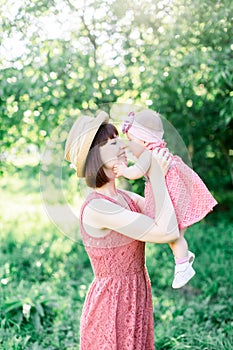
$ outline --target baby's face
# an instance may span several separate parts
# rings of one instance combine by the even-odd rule
[[[127,132],[127,137],[130,142],[129,141],[128,147],[130,151],[131,151],[136,158],[139,158],[141,154],[142,154],[145,149],[144,141],[141,140],[137,138],[129,132]]]

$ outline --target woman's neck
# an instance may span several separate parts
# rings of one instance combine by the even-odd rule
[[[115,183],[114,179],[113,181],[112,179],[111,181],[107,183],[101,187],[95,189],[96,191],[97,192],[110,197],[114,198],[118,196],[117,189]]]
[[[108,197],[109,197],[114,200],[121,206],[127,209],[130,209],[129,205],[127,201],[124,197],[121,192],[118,192],[115,184],[115,180],[109,182],[103,186],[95,189],[97,193],[99,193]]]

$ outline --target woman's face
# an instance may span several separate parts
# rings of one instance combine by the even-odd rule
[[[121,162],[125,162],[123,163],[127,164],[127,159],[125,151],[126,146],[121,139],[117,136],[116,137],[112,139],[108,139],[107,143],[100,147],[99,149],[102,162],[103,162],[104,168],[112,170],[115,164]]]

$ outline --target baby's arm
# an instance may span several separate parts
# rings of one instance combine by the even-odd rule
[[[127,167],[124,163],[116,164],[114,167],[114,171],[117,177],[123,176],[129,179],[138,179],[145,175],[150,167],[151,161],[151,154],[149,151],[145,150],[138,159],[136,163],[132,166]]]
[[[114,167],[114,172],[116,175],[116,177],[124,176],[125,178],[132,179],[132,180],[141,178],[144,174],[143,170],[135,163],[134,165],[128,167],[123,163],[119,163],[121,164],[116,164]]]

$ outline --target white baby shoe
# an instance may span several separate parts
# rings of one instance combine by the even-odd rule
[[[177,289],[182,287],[186,284],[187,284],[190,279],[195,276],[195,271],[192,267],[195,257],[194,253],[193,253],[189,251],[188,253],[189,261],[185,263],[175,265],[175,269],[174,278],[172,285],[172,288]]]

